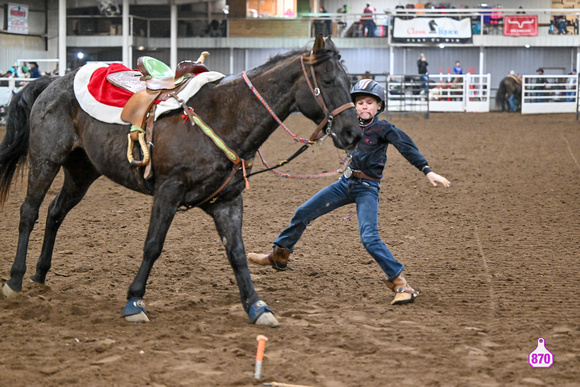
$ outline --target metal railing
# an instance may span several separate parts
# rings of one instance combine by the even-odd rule
[[[442,17],[456,19],[470,18],[473,34],[501,35],[503,30],[503,16],[508,15],[524,14],[528,16],[538,16],[539,35],[558,34],[557,15],[565,16],[567,34],[578,34],[580,14],[579,9],[532,9],[482,8],[478,9],[459,8],[455,9],[394,9],[376,13],[372,16],[375,26],[374,37],[390,37],[395,18],[406,20],[417,18],[435,18]],[[286,20],[307,20],[310,37],[320,34],[342,37],[365,37],[365,30],[362,20],[369,14],[359,13],[308,13],[295,18],[272,17],[268,18],[247,18],[253,20],[274,20],[282,22]],[[68,21],[67,35],[100,35],[107,36],[122,35],[122,16],[80,15],[70,15],[66,17]],[[218,16],[204,17],[178,17],[177,37],[229,37],[228,20],[226,14]],[[159,38],[169,37],[171,18],[148,18],[129,15],[130,36],[137,36]]]
[[[556,113],[572,113],[577,112],[578,106],[578,75],[522,75],[522,83],[521,114]]]

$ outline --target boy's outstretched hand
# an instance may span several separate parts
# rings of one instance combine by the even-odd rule
[[[431,171],[426,176],[431,184],[436,187],[439,183],[440,184],[447,188],[448,187],[449,187],[451,183],[446,178]]]

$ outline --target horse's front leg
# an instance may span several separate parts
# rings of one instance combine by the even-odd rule
[[[154,263],[161,254],[167,233],[177,210],[178,206],[178,199],[181,194],[175,189],[169,188],[165,189],[161,188],[155,195],[153,205],[148,231],[144,247],[143,259],[140,267],[134,279],[129,288],[127,297],[128,301],[127,305],[124,307],[122,315],[127,321],[139,323],[142,322],[149,322],[146,312],[143,299],[146,289],[146,283]]]
[[[242,304],[252,323],[259,325],[274,327],[278,327],[279,324],[272,311],[265,302],[260,300],[254,288],[248,267],[242,236],[243,205],[242,200],[242,196],[238,195],[235,199],[224,202],[218,202],[205,206],[204,210],[213,217],[218,232],[225,247],[228,259],[233,269],[239,290]]]

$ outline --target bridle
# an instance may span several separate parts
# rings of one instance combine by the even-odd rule
[[[317,62],[316,59],[309,59],[307,64],[310,65],[310,68],[312,76],[312,83],[310,80],[308,72],[305,65],[305,55],[301,55],[300,58],[301,65],[305,79],[312,94],[317,103],[324,113],[325,117],[316,128],[307,141],[302,141],[300,142],[314,143],[318,141],[323,137],[322,133],[324,127],[324,135],[336,136],[332,131],[332,124],[335,116],[350,108],[355,108],[354,102],[348,102],[338,107],[331,112],[330,112],[326,105],[317,82],[314,66]],[[242,77],[248,86],[276,121],[290,133],[285,127],[285,126],[275,113],[252,84],[245,72],[242,72]],[[312,52],[309,58],[313,58]]]
[[[300,60],[305,79],[313,96],[324,113],[325,117],[314,131],[310,137],[311,142],[319,139],[323,128],[326,124],[325,135],[335,135],[332,131],[332,125],[334,117],[335,116],[350,108],[356,108],[352,101],[344,104],[338,107],[331,112],[327,108],[320,90],[317,83],[314,68],[314,64],[316,63],[316,59],[309,61],[310,68],[312,76],[312,82],[314,86],[311,83],[305,66],[304,55],[300,55]]]

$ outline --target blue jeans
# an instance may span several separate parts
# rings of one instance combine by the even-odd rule
[[[288,228],[284,230],[274,242],[274,245],[292,251],[294,246],[301,237],[310,222],[323,215],[347,204],[356,203],[357,214],[359,225],[360,239],[368,253],[372,256],[391,281],[399,276],[405,267],[395,259],[385,244],[380,238],[378,232],[378,207],[380,183],[372,180],[352,178],[348,179],[342,175],[339,181],[324,188],[296,210]]]
[[[510,106],[510,110],[513,112],[515,112],[517,109],[515,101],[515,97],[512,93],[508,99],[508,102]]]

